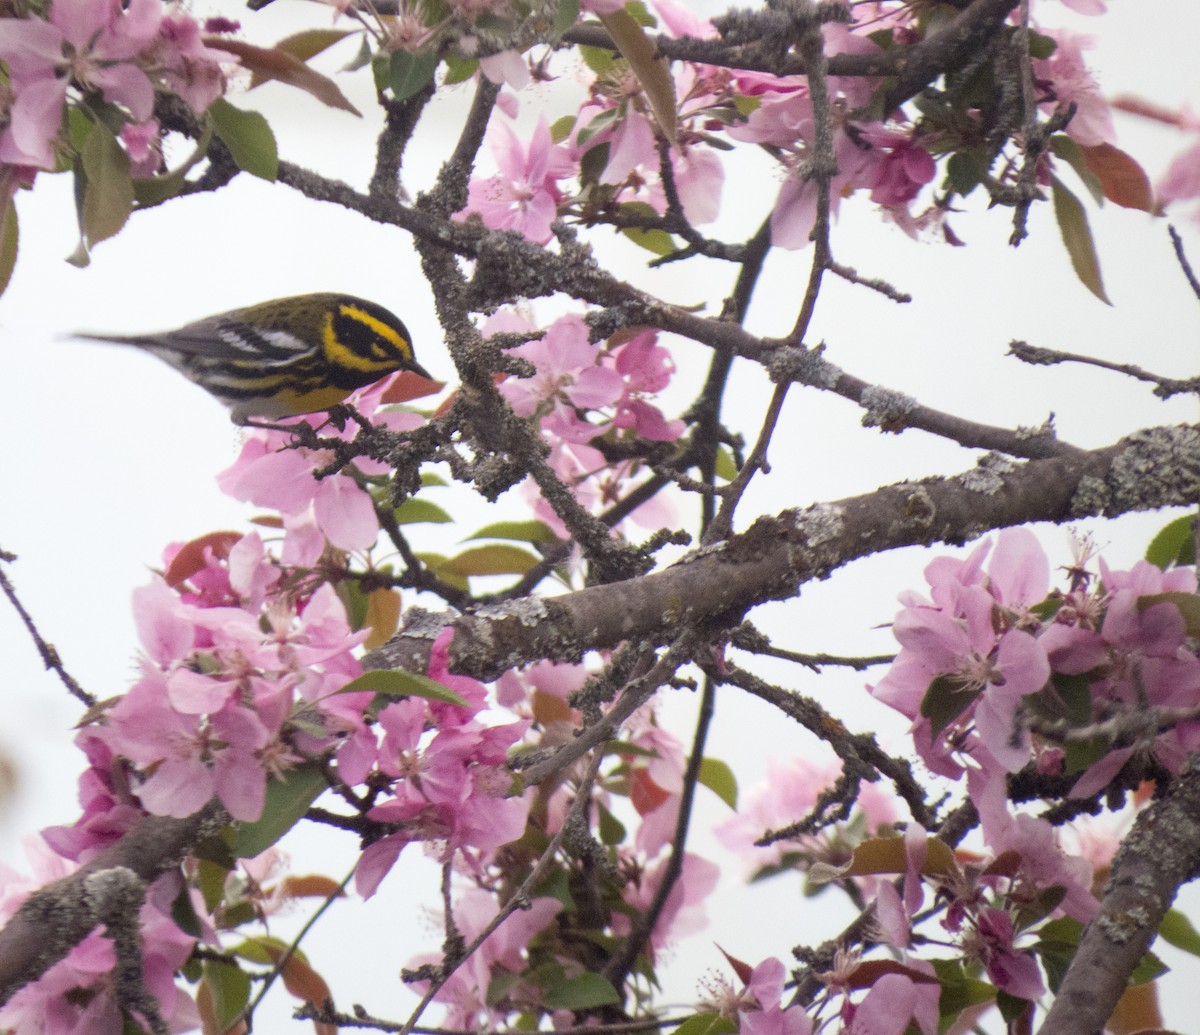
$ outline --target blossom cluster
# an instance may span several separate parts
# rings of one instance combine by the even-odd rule
[[[1072,794],[1086,798],[1104,787],[1139,748],[1117,745],[1099,729],[1088,754],[1075,752],[1069,757],[1051,740],[1030,736],[1038,720],[1072,716],[1079,727],[1135,709],[1185,710],[1200,703],[1200,662],[1191,646],[1188,624],[1172,594],[1195,594],[1197,577],[1190,567],[1165,571],[1143,560],[1128,571],[1111,570],[1101,557],[1099,580],[1078,559],[1068,588],[1050,594],[1049,562],[1035,536],[1027,529],[1008,529],[963,559],[940,558],[926,568],[929,598],[908,592],[892,629],[902,648],[891,670],[870,692],[911,719],[916,750],[932,771],[957,779],[968,767],[991,779],[1035,763],[1041,772],[1079,772]],[[1186,717],[1171,723],[1147,745],[1155,761],[1173,774],[1200,742],[1200,723]]]
[[[55,170],[63,144],[67,103],[94,92],[126,116],[120,133],[135,164],[143,167],[143,175],[155,171],[158,157],[150,142],[157,144],[158,127],[153,115],[156,90],[167,90],[201,113],[224,91],[225,77],[221,65],[231,61],[230,54],[204,45],[200,23],[175,5],[165,5],[162,0],[134,0],[126,6],[115,0],[52,0],[45,18],[6,19],[0,37],[0,57],[9,71],[7,103],[3,115],[6,124],[0,134],[0,161],[11,166]]]
[[[537,339],[511,349],[511,353],[534,366],[533,377],[509,377],[498,388],[517,415],[534,420],[551,448],[549,462],[554,471],[584,505],[590,508],[607,505],[621,497],[621,486],[636,474],[639,466],[631,461],[611,463],[597,445],[602,436],[610,441],[635,438],[650,443],[676,441],[684,430],[684,421],[666,418],[652,399],[668,386],[675,370],[669,351],[657,341],[657,332],[643,330],[620,342],[592,343],[586,321],[573,313],[553,321]],[[514,312],[502,312],[485,324],[484,333],[535,333],[526,320]],[[565,539],[567,532],[551,507],[534,492],[535,514]]]

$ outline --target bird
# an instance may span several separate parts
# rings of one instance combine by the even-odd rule
[[[409,371],[434,380],[415,359],[411,338],[403,322],[386,308],[360,298],[330,291],[269,300],[196,320],[175,330],[135,335],[77,332],[75,338],[130,345],[157,356],[229,407],[234,423],[246,424],[253,418],[272,420],[327,410],[344,401],[349,394],[397,371]]]

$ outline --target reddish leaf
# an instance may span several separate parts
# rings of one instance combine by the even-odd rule
[[[292,55],[304,63],[348,36],[360,33],[363,30],[346,30],[330,28],[318,28],[300,31],[276,42],[275,49]],[[268,80],[257,73],[253,73],[249,89],[253,89]]]
[[[1167,124],[1176,127],[1182,126],[1183,120],[1181,113],[1131,95],[1120,95],[1111,102],[1111,107],[1124,112]]]
[[[536,721],[542,725],[547,725],[553,722],[569,722],[573,719],[571,709],[563,699],[540,690],[535,689],[531,697],[531,710]]]
[[[1101,183],[1105,197],[1123,207],[1149,212],[1153,210],[1153,194],[1148,177],[1138,162],[1125,152],[1107,143],[1081,148],[1088,169],[1097,176]]]
[[[383,586],[371,592],[367,598],[367,609],[365,626],[372,630],[363,645],[369,650],[376,649],[388,641],[397,629],[401,610],[401,598],[398,591]]]
[[[329,107],[347,111],[361,117],[360,113],[330,78],[318,72],[287,51],[277,48],[266,48],[221,36],[208,35],[203,38],[206,45],[232,53],[258,80],[275,80],[304,90]]]
[[[856,966],[847,981],[849,987],[857,989],[870,988],[882,977],[888,974],[900,974],[907,977],[916,984],[939,984],[939,979],[936,975],[928,974],[906,966],[894,960],[877,959],[865,961]]]
[[[289,898],[314,897],[324,898],[335,897],[344,897],[345,891],[339,882],[321,874],[286,877],[281,883],[284,893]]]
[[[446,383],[428,379],[410,371],[402,371],[394,375],[381,396],[381,404],[397,404],[432,395],[442,390]]]
[[[644,816],[661,806],[670,796],[669,792],[660,787],[648,774],[647,770],[643,768],[635,768],[631,774],[630,795],[630,800],[639,814]]]
[[[718,945],[718,949],[730,964],[741,981],[748,986],[752,976],[752,967],[743,961],[732,956]]]
[[[163,576],[170,587],[177,588],[198,572],[206,566],[205,550],[210,550],[213,557],[222,560],[227,558],[232,547],[244,536],[241,532],[221,531],[206,534],[190,541],[181,548],[172,560]]]

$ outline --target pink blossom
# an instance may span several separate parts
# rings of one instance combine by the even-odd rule
[[[941,987],[931,964],[923,960],[909,959],[905,965],[909,973],[884,973],[874,982],[863,1000],[851,1008],[849,1022],[844,1029],[844,1035],[903,1035],[914,1021],[923,1035],[936,1035],[938,1028]],[[929,975],[927,980],[921,980],[921,974]]]
[[[153,107],[153,86],[145,72],[132,61],[156,37],[161,17],[160,0],[133,0],[126,10],[114,0],[53,0],[46,23],[35,18],[11,19],[0,39],[0,58],[7,63],[15,98],[0,157],[23,164],[18,155],[43,168],[54,168],[54,144],[60,129],[67,92],[73,81],[82,89],[99,91],[109,102],[126,108],[137,123],[150,119]]]
[[[371,498],[353,478],[354,469],[368,475],[381,472],[385,465],[359,458],[352,467],[318,480],[313,474],[334,459],[331,451],[288,448],[292,439],[287,433],[271,430],[250,431],[235,463],[217,476],[218,485],[227,495],[279,511],[291,536],[293,528],[300,539],[291,555],[285,550],[285,560],[292,564],[312,563],[321,544],[310,537],[314,525],[333,546],[349,551],[369,548],[375,541],[380,529]],[[410,430],[424,422],[419,416],[395,412],[374,412],[389,382],[385,380],[350,397],[349,403],[365,416],[394,430]],[[352,422],[343,430],[325,426],[321,434],[335,438],[354,439],[359,427]]]
[[[871,185],[871,200],[886,207],[905,206],[916,197],[922,187],[933,179],[936,169],[933,157],[907,134],[875,127],[862,135],[875,147],[885,152],[884,158],[876,165]]]
[[[586,442],[604,430],[577,417],[576,409],[594,409],[615,403],[625,388],[620,375],[600,362],[602,357],[598,347],[589,342],[587,326],[580,317],[572,314],[560,318],[550,325],[542,338],[513,349],[512,353],[532,363],[537,371],[532,378],[508,379],[499,389],[519,416],[527,417],[554,418],[557,435],[567,441]]]
[[[642,331],[617,351],[616,371],[625,381],[614,419],[615,426],[622,429],[632,429],[641,437],[651,441],[674,441],[682,434],[685,427],[683,420],[666,420],[659,409],[645,401],[644,395],[659,393],[668,385],[675,370],[669,351],[657,344],[657,331]]]
[[[161,162],[160,141],[160,128],[157,119],[150,119],[141,123],[127,123],[121,128],[120,137],[130,158],[130,172],[133,177],[150,177],[158,171]]]
[[[474,680],[448,673],[447,660],[453,629],[446,628],[436,642],[430,665],[430,675],[471,702],[467,707],[413,697],[386,706],[377,716],[384,735],[378,746],[376,762],[379,773],[391,779],[391,797],[381,800],[368,815],[378,822],[397,825],[399,829],[366,849],[356,870],[356,887],[365,897],[373,894],[407,843],[417,839],[443,841],[447,858],[458,850],[486,859],[500,846],[518,838],[524,830],[529,800],[509,795],[512,779],[504,768],[508,748],[522,737],[528,725],[525,721],[486,728],[471,717],[485,704],[483,687]]]
[[[985,964],[989,978],[997,987],[1018,998],[1035,1001],[1046,992],[1036,960],[1031,953],[1018,951],[1013,947],[1014,929],[1012,917],[1007,911],[991,908],[981,910],[976,920],[976,947]]]
[[[547,928],[562,907],[556,899],[540,897],[532,900],[525,909],[518,909],[508,915],[500,926],[462,964],[439,990],[435,998],[449,1007],[443,1024],[450,1027],[469,1030],[487,1030],[503,1026],[507,1014],[493,1005],[490,993],[495,979],[503,975],[522,974],[528,969],[528,946],[538,933]],[[495,915],[497,907],[495,896],[479,889],[471,889],[465,893],[454,909],[454,921],[467,943],[478,936]],[[410,961],[410,968],[424,963],[441,963],[441,956],[423,956]]]
[[[499,85],[508,85],[512,90],[519,91],[529,84],[531,78],[528,64],[522,55],[516,50],[506,50],[480,59],[480,71],[492,82]]]
[[[708,922],[703,903],[715,888],[720,874],[720,869],[716,864],[691,853],[685,853],[681,873],[669,894],[650,939],[652,948],[660,949],[704,928]],[[627,885],[622,896],[637,916],[649,906],[672,861],[665,858],[644,872],[638,882]],[[631,927],[625,913],[615,912],[612,917],[612,929],[618,936],[627,933]]]
[[[753,968],[745,991],[736,1004],[736,1016],[740,1035],[812,1035],[812,1021],[801,1006],[785,1008],[781,1005],[786,971],[781,961],[769,957]]]
[[[151,54],[151,58],[163,79],[178,96],[196,112],[203,112],[224,93],[225,77],[220,64],[233,61],[229,52],[204,45],[198,22],[176,6],[172,6],[163,17],[158,38]]]
[[[1110,107],[1085,62],[1083,52],[1094,45],[1093,38],[1064,30],[1042,30],[1058,44],[1049,59],[1033,59],[1034,72],[1047,86],[1050,97],[1040,105],[1046,111],[1061,110],[1071,103],[1076,104],[1076,111],[1066,129],[1067,135],[1085,147],[1114,142],[1116,138]]]
[[[1162,205],[1167,206],[1177,202],[1200,198],[1200,137],[1173,159],[1156,186],[1156,195]]]
[[[1065,893],[1059,908],[1066,914],[1082,922],[1089,922],[1099,910],[1099,904],[1092,893],[1092,868],[1083,858],[1063,852],[1054,828],[1045,820],[1023,813],[1012,813],[1009,809],[1004,775],[971,768],[968,772],[968,790],[979,811],[985,841],[996,856],[1012,851],[1020,858],[1020,868],[1012,880],[1020,883],[1022,896],[1031,901],[1044,891],[1055,887]]]
[[[717,31],[709,19],[699,16],[686,5],[678,0],[653,0],[653,6],[667,31],[674,37],[687,36],[700,39],[710,39],[717,37]]]
[[[0,1026],[5,1031],[51,1035],[118,1032],[125,1030],[112,976],[116,961],[112,940],[96,929],[36,981],[23,986],[0,1009]],[[175,974],[191,954],[196,939],[182,932],[166,913],[179,889],[168,878],[155,883],[138,916],[142,946],[143,979],[147,991],[157,999],[160,1012],[172,1030],[183,1031],[198,1027],[199,1019],[194,1000],[175,984]],[[0,915],[6,921],[34,888],[68,872],[70,868],[44,851],[44,845],[26,847],[40,877],[35,884],[0,866],[0,885],[5,889]]]
[[[467,207],[462,211],[477,213],[486,225],[494,229],[515,230],[536,243],[546,243],[551,237],[551,224],[557,215],[557,207],[561,197],[555,182],[570,174],[570,167],[561,148],[553,144],[547,122],[541,117],[528,143],[523,143],[505,121],[499,120],[492,127],[492,150],[499,168],[498,175],[485,179],[473,178],[469,187]]]

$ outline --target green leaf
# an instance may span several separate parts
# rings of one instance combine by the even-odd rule
[[[620,1002],[620,996],[612,984],[599,973],[585,972],[573,978],[561,978],[552,982],[545,992],[544,1005],[550,1009],[586,1010],[602,1006],[614,1005]]]
[[[1082,923],[1073,919],[1065,917],[1045,923],[1038,931],[1039,940],[1035,946],[1047,976],[1051,990],[1057,992],[1066,973],[1074,959],[1082,933]]]
[[[1097,204],[1103,204],[1105,195],[1101,181],[1089,166],[1083,149],[1073,140],[1065,134],[1055,134],[1050,141],[1050,148],[1053,154],[1060,158],[1072,168],[1080,178]]]
[[[434,52],[423,52],[414,54],[399,49],[391,54],[388,83],[396,101],[405,100],[415,95],[432,82],[439,60],[438,55]]]
[[[587,46],[579,46],[578,51],[580,56],[589,69],[598,76],[603,77],[611,75],[617,66],[617,59],[612,50]]]
[[[210,995],[218,1030],[224,1031],[234,1024],[249,1003],[250,977],[242,969],[227,962],[209,959],[204,961],[202,969],[203,983]]]
[[[1008,1030],[1015,1032],[1026,1030],[1031,1030],[1027,1026],[1023,1028],[1021,1024],[1022,1018],[1028,1018],[1033,1008],[1033,1002],[1017,997],[1001,989],[996,992],[996,1005],[1001,1015],[1008,1024]]]
[[[226,950],[229,954],[252,963],[267,966],[272,965],[288,948],[287,943],[278,938],[267,935],[260,935],[247,938]],[[297,948],[296,954],[303,958],[302,952]]]
[[[466,708],[470,707],[469,703],[455,691],[428,677],[400,669],[392,670],[380,670],[366,671],[337,692],[341,694],[369,691],[390,698],[400,699],[412,697],[418,697]]]
[[[1129,985],[1139,985],[1147,983],[1156,979],[1170,970],[1153,952],[1147,952],[1143,956],[1131,974],[1129,980]]]
[[[1171,945],[1195,956],[1200,956],[1200,934],[1187,916],[1175,909],[1169,909],[1165,915],[1158,929],[1159,935]]]
[[[1092,699],[1090,686],[1093,679],[1086,673],[1069,675],[1060,673],[1053,673],[1051,681],[1053,688],[1066,707],[1068,717],[1073,725],[1083,725],[1091,719]]]
[[[81,220],[83,235],[89,247],[118,233],[132,212],[134,197],[129,158],[113,133],[103,123],[96,123],[89,134],[80,155],[85,181]]]
[[[443,571],[463,576],[514,575],[524,574],[539,562],[539,558],[519,548],[502,544],[497,544],[469,549],[448,560],[439,570],[439,574]]]
[[[941,988],[939,1003],[939,1014],[944,1023],[950,1019],[956,1019],[969,1007],[993,1001],[997,990],[992,985],[968,975],[960,960],[936,959],[930,961],[938,977]]]
[[[737,807],[737,781],[732,769],[727,763],[717,759],[706,757],[701,760],[699,775],[699,782],[710,789],[726,804],[734,811]]]
[[[204,937],[203,927],[196,913],[189,891],[184,886],[172,901],[170,912],[171,919],[181,931],[195,938],[200,939]]]
[[[495,522],[485,526],[466,538],[464,541],[483,539],[501,539],[533,543],[554,542],[558,539],[544,522],[537,520]]]
[[[394,510],[394,515],[398,525],[404,525],[422,523],[448,523],[453,521],[452,517],[442,508],[435,504],[423,499],[415,497],[410,497]]]
[[[1105,293],[1098,258],[1084,208],[1072,192],[1056,177],[1052,177],[1052,194],[1054,211],[1063,241],[1076,274],[1085,287],[1108,306],[1112,304]]]
[[[609,13],[597,12],[596,16],[606,29],[639,82],[649,104],[659,131],[672,144],[676,143],[678,119],[674,80],[667,61],[657,55],[657,47],[645,33],[645,25],[635,15],[636,0],[623,8]]]
[[[237,858],[253,858],[276,843],[305,813],[310,805],[329,786],[318,765],[307,764],[292,769],[268,782],[262,816],[255,822],[232,824],[230,847]]]
[[[601,843],[605,845],[612,846],[620,844],[625,840],[627,833],[625,826],[602,804],[598,804],[599,815],[598,820],[598,832]]]
[[[946,165],[947,177],[950,184],[959,195],[965,197],[981,182],[988,170],[987,162],[984,154],[975,148],[951,153]]]
[[[762,97],[757,95],[744,95],[736,94],[733,98],[733,104],[735,109],[743,118],[747,118],[762,105]]]
[[[368,594],[364,592],[361,584],[358,580],[346,579],[337,584],[335,592],[345,608],[350,627],[355,630],[361,629],[366,623],[369,604]]]
[[[738,1030],[736,1025],[731,1019],[715,1014],[697,1014],[684,1021],[674,1029],[672,1035],[731,1035]]]
[[[466,81],[472,77],[478,69],[479,63],[478,58],[468,58],[455,53],[449,53],[444,57],[447,69],[444,79],[444,85],[454,85]]]
[[[223,98],[219,98],[207,109],[215,132],[227,147],[236,165],[244,171],[270,182],[276,181],[278,170],[278,156],[276,139],[265,117],[259,113],[238,108]]]
[[[418,552],[416,556],[433,574],[443,581],[465,591],[469,591],[469,582],[466,576],[456,573],[448,567],[449,562],[445,556],[431,552]]]
[[[0,295],[7,287],[14,269],[18,251],[19,230],[15,199],[10,198],[0,219]]]
[[[215,912],[224,897],[226,879],[231,871],[230,867],[208,858],[199,857],[197,865],[196,885],[209,912]]]
[[[716,476],[727,482],[733,481],[737,476],[738,470],[732,453],[726,445],[720,445],[716,451],[714,472]]]
[[[920,714],[931,721],[932,735],[936,736],[953,723],[981,694],[982,690],[967,691],[945,676],[938,676],[931,684],[921,702]]]
[[[577,145],[583,146],[593,137],[615,124],[619,118],[619,108],[610,108],[593,117],[586,126],[580,128],[576,136]]]
[[[575,117],[571,115],[565,115],[554,121],[550,127],[551,138],[554,143],[558,144],[569,138],[576,121]]]
[[[554,28],[557,33],[562,33],[573,26],[578,21],[580,10],[579,0],[560,0],[554,21]]]
[[[1178,566],[1187,566],[1193,564],[1195,553],[1194,546],[1195,542],[1192,530],[1194,515],[1188,514],[1173,520],[1163,527],[1154,537],[1146,550],[1145,559],[1163,570]]]
[[[1049,36],[1041,34],[1034,30],[1030,30],[1028,37],[1028,49],[1031,57],[1041,60],[1047,59],[1054,53],[1058,45],[1056,40]]]

